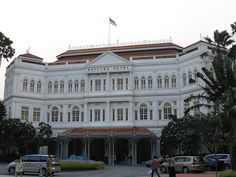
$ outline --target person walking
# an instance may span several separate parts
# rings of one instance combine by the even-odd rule
[[[156,156],[154,156],[151,164],[151,171],[152,169],[151,173],[151,177],[153,177],[154,173],[155,171],[157,175],[159,177],[160,177],[160,173],[159,175],[158,169],[160,168],[160,162],[158,161]]]
[[[23,163],[20,157],[21,156],[17,156],[16,165],[15,171],[16,177],[20,176],[21,177],[22,177],[23,169]]]
[[[176,177],[175,168],[175,163],[174,158],[170,155],[169,157],[167,154],[166,159],[166,160],[168,164],[168,169],[169,177]]]
[[[53,176],[52,173],[52,157],[49,153],[46,164],[47,170],[47,176],[53,177],[51,176]]]

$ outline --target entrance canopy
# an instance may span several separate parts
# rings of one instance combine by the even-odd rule
[[[77,128],[69,129],[60,134],[59,137],[63,138],[64,137],[105,137],[109,136],[125,137],[136,137],[134,136],[141,137],[150,137],[154,136],[154,134],[146,128],[140,127],[106,127],[100,127],[98,128]]]

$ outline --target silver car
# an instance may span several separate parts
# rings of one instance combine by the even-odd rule
[[[203,158],[199,156],[175,156],[177,157],[173,157],[173,158],[175,162],[175,171],[178,172],[186,173],[190,172],[197,171],[201,172],[205,170],[205,164]],[[160,167],[161,172],[165,173],[168,172],[168,163],[166,162],[164,162]]]
[[[21,159],[23,163],[23,173],[41,173],[41,175],[46,176],[47,174],[46,162],[48,157],[48,155],[36,154],[32,154],[21,157]],[[53,155],[52,156],[52,173],[56,173],[61,171],[60,161]],[[8,174],[13,175],[15,174],[16,160],[7,165]]]
[[[217,160],[218,161],[223,161],[224,163],[224,167],[225,169],[229,169],[232,168],[231,160],[230,155],[231,154],[209,154],[205,156],[205,157]]]

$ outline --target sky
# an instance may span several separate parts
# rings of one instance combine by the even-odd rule
[[[102,44],[108,44],[109,17],[115,21],[118,26],[110,26],[110,43],[117,43],[134,42],[148,40],[165,40],[171,38],[173,43],[185,47],[201,39],[201,37],[207,36],[212,37],[214,30],[227,30],[231,32],[230,24],[236,21],[236,0],[0,0],[0,31],[2,32],[13,41],[13,47],[16,51],[15,56],[8,62],[3,58],[0,70],[0,99],[3,99],[5,74],[5,68],[12,60],[21,54],[24,54],[29,48],[29,52],[44,59],[43,62],[51,62],[56,60],[56,56],[68,50],[69,46],[80,46]]]

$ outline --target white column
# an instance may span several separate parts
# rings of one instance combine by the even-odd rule
[[[129,79],[129,83],[128,81],[129,84],[128,89],[130,90],[134,89],[133,85],[134,83],[133,74],[130,70]]]
[[[62,115],[63,119],[62,117],[62,122],[68,122],[68,105],[63,105],[63,117]]]
[[[85,123],[89,122],[89,121],[88,114],[89,116],[88,111],[88,104],[86,101],[84,104],[84,121]]]
[[[133,115],[134,111],[133,106],[133,101],[130,101],[129,104],[129,115],[128,120],[130,121],[134,120],[134,113]]]
[[[90,86],[90,84],[89,81],[90,83],[88,76],[88,74],[85,74],[85,81],[84,79],[85,83],[85,92],[89,92],[90,87],[89,89]]]
[[[159,102],[155,101],[153,103],[153,120],[158,120],[159,119],[158,112],[158,103]]]
[[[107,91],[111,90],[110,81],[110,73],[107,73],[106,82],[106,91]]]

